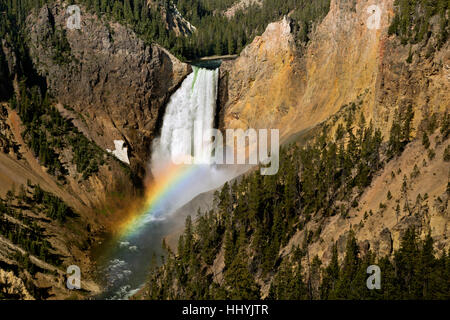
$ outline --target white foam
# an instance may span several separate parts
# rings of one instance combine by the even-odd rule
[[[146,223],[168,215],[200,194],[217,188],[238,175],[249,169],[249,166],[238,165],[217,167],[212,156],[213,144],[210,138],[204,134],[213,130],[218,88],[218,80],[219,76],[218,69],[214,70],[193,67],[194,71],[183,82],[180,88],[172,95],[166,108],[160,137],[154,140],[152,146],[152,155],[151,170],[156,180],[173,159],[186,158],[192,157],[194,163],[186,165],[196,167],[195,176],[191,178],[192,182],[183,191],[178,193],[170,199],[170,207],[160,213],[154,213],[146,218]]]

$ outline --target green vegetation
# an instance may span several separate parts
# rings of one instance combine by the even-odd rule
[[[20,78],[26,78],[26,83],[28,87],[38,85],[41,89],[45,87],[45,82],[36,72],[29,56],[29,52],[26,40],[26,32],[24,28],[26,17],[35,6],[42,4],[41,1],[27,0],[8,0],[0,2],[0,38],[3,42],[0,48],[0,98],[3,101],[10,99],[14,93],[12,82],[14,75],[9,73],[6,61],[5,51],[3,53],[3,46],[15,56],[15,61],[14,72]]]
[[[66,36],[66,29],[56,29],[51,40],[52,47],[56,50],[52,58],[58,64],[66,64],[70,62],[73,58],[71,53],[71,49]]]
[[[430,147],[430,143],[428,135],[426,131],[423,134],[422,139],[422,143],[426,150],[427,149]]]
[[[64,181],[67,174],[67,170],[61,161],[60,153],[63,148],[67,147],[71,147],[73,152],[72,163],[76,165],[77,171],[81,174],[84,179],[97,172],[100,165],[104,164],[104,158],[106,154],[103,150],[85,137],[73,124],[70,120],[63,118],[57,109],[52,105],[47,95],[43,98],[38,87],[27,88],[25,81],[21,81],[20,86],[21,91],[19,103],[15,96],[10,102],[11,108],[17,110],[22,122],[26,127],[22,135],[30,148],[39,159],[41,164],[47,167],[49,173],[57,177],[60,181]]]
[[[77,217],[77,214],[58,197],[50,193],[45,191],[38,185],[31,185],[31,184],[26,187],[22,184],[17,195],[15,190],[9,190],[4,201],[0,203],[1,207],[3,213],[8,212],[12,216],[28,225],[31,221],[30,218],[25,215],[21,214],[21,210],[28,210],[37,214],[44,212],[48,217],[61,223],[64,223],[69,217]],[[15,207],[20,208],[19,213],[11,209]],[[12,204],[14,200],[17,201],[17,207]]]
[[[31,202],[29,198],[24,199],[26,202],[31,203],[35,206],[41,205],[40,209],[45,212],[47,216],[53,220],[56,220],[62,223],[66,221],[67,217],[75,217],[77,216],[73,210],[63,202],[60,198],[42,190],[38,184],[34,188],[32,200]]]
[[[450,162],[450,145],[448,145],[444,151],[444,153],[443,158],[445,162]]]
[[[12,243],[16,244],[31,254],[45,261],[49,262],[53,264],[59,264],[58,260],[54,258],[50,251],[50,245],[48,241],[42,238],[40,234],[40,228],[24,228],[16,224],[11,223],[6,219],[2,217],[2,223],[0,227],[0,233],[9,239]]]
[[[449,27],[448,18],[450,7],[448,0],[396,0],[395,3],[396,9],[396,13],[389,28],[389,34],[395,34],[400,37],[402,44],[413,44],[421,42],[423,40],[428,41],[434,32],[430,22],[432,17],[436,15],[439,17],[439,33],[435,36],[437,36],[436,46],[439,50],[447,40],[449,33]]]
[[[445,114],[442,121],[442,125],[440,131],[440,133],[442,134],[442,138],[444,142],[450,135],[450,115],[449,113],[445,113]]]
[[[413,112],[410,108],[394,117],[389,141],[384,144],[379,130],[374,129],[371,123],[367,124],[362,114],[357,115],[356,105],[352,104],[344,109],[344,123],[339,123],[335,139],[331,139],[328,127],[324,125],[314,140],[304,146],[292,145],[282,150],[280,156],[280,169],[277,175],[263,177],[257,172],[251,173],[232,183],[226,183],[220,191],[215,193],[215,210],[203,213],[199,212],[194,224],[188,216],[184,233],[179,239],[177,254],[168,249],[162,265],[152,264],[147,285],[147,297],[153,299],[260,299],[260,285],[256,280],[271,281],[269,299],[449,299],[448,281],[440,281],[436,279],[448,279],[449,257],[446,253],[437,259],[434,255],[431,236],[421,242],[413,230],[407,232],[400,248],[392,257],[377,257],[369,251],[361,252],[352,233],[348,238],[347,249],[342,263],[338,263],[338,250],[334,249],[332,261],[326,268],[317,257],[309,257],[308,245],[320,239],[322,222],[327,217],[339,214],[346,218],[350,207],[358,207],[359,197],[385,162],[400,154],[411,140]],[[372,264],[378,264],[383,271],[382,291],[369,291],[366,286],[366,268]],[[296,232],[304,230],[303,244],[291,250],[290,254],[280,257],[280,249],[286,246]],[[225,268],[221,280],[216,279],[216,270],[211,269],[216,259],[223,255]],[[306,223],[314,218],[318,225],[316,230],[306,230]],[[380,212],[387,210],[387,205],[380,202]],[[307,260],[308,270],[304,270],[300,262]],[[447,115],[440,122],[441,128],[445,128]],[[399,219],[401,209],[397,202],[396,214]],[[407,187],[406,175],[404,177],[404,193]],[[413,174],[416,178],[419,172],[417,167]],[[393,199],[389,191],[386,198]],[[371,210],[365,217],[373,215]]]
[[[340,263],[337,246],[333,245],[332,258],[325,268],[317,256],[311,260],[309,277],[305,278],[301,260],[305,258],[305,251],[297,247],[293,253],[283,258],[276,274],[271,282],[268,299],[301,300],[318,299],[322,300],[335,299],[377,300],[406,299],[439,299],[446,300],[450,298],[450,254],[444,251],[440,257],[436,257],[433,247],[433,240],[429,234],[423,241],[419,239],[414,229],[410,228],[404,233],[399,249],[390,257],[377,257],[370,251],[363,253],[358,246],[353,232],[349,233],[344,258]],[[179,262],[184,256],[183,252],[176,258],[171,252],[165,264],[160,270],[154,267],[151,271],[148,286],[147,299],[261,299],[254,278],[254,273],[250,273],[247,259],[242,255],[236,256],[234,264],[241,266],[230,269],[228,276],[233,272],[232,283],[225,277],[225,284],[221,286],[212,282],[210,275],[205,279],[200,263],[191,257],[190,266],[196,265],[196,275],[191,268],[183,269],[184,265]],[[379,265],[381,272],[381,289],[369,290],[366,285],[368,265]],[[174,282],[179,286],[177,292],[171,286]],[[180,273],[188,270],[186,274]],[[179,277],[184,277],[182,282]]]
[[[370,251],[362,255],[352,234],[350,234],[347,244],[345,255],[341,267],[338,262],[338,254],[335,246],[331,262],[323,271],[322,276],[323,280],[320,285],[320,299],[444,299],[449,299],[450,280],[449,269],[450,256],[445,253],[440,257],[436,258],[433,249],[433,241],[429,234],[423,242],[418,237],[414,229],[408,229],[403,236],[399,249],[393,254],[393,258],[383,257],[375,257]],[[366,280],[368,276],[366,272],[368,265],[377,264],[381,270],[381,290],[368,290],[366,286]]]
[[[403,151],[405,146],[411,141],[411,135],[413,131],[412,125],[412,121],[414,116],[412,105],[408,105],[407,110],[395,110],[393,123],[392,123],[388,145],[388,149],[387,156],[390,158],[400,155]]]
[[[41,189],[39,185],[32,185],[29,180],[26,186],[21,185],[17,193],[13,184],[13,189],[8,191],[5,199],[0,199],[0,236],[4,237],[17,247],[12,250],[8,257],[17,263],[10,265],[0,261],[0,267],[5,270],[11,271],[17,276],[23,280],[25,286],[30,294],[37,299],[46,299],[49,295],[49,288],[40,288],[31,280],[37,272],[54,274],[54,271],[40,267],[36,262],[35,258],[57,267],[61,266],[63,257],[55,253],[55,249],[49,241],[49,237],[43,225],[45,223],[51,223],[51,221],[42,217],[42,212],[51,219],[63,224],[69,218],[73,218],[78,215],[59,198]],[[0,298],[5,299],[17,299],[22,297],[1,293],[2,287],[0,284]],[[29,277],[25,271],[31,275]]]
[[[58,220],[60,222],[65,221],[67,216],[75,216],[75,213],[60,199],[43,190],[38,186],[33,187],[33,195],[29,197],[29,191],[22,185],[17,196],[14,190],[9,190],[6,199],[0,199],[0,234],[27,252],[27,253],[54,265],[59,265],[61,262],[60,257],[52,253],[53,249],[43,233],[43,229],[38,225],[36,219],[24,213],[25,210],[30,211],[36,214],[43,212],[52,219]],[[19,261],[22,261],[26,269],[33,273],[35,266],[27,260],[23,260],[21,256]]]

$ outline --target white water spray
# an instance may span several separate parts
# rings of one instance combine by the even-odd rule
[[[185,79],[181,86],[172,96],[166,108],[160,137],[153,142],[152,159],[152,165],[151,169],[155,179],[158,179],[158,173],[163,171],[166,166],[176,158],[192,157],[192,166],[200,166],[195,183],[174,199],[172,211],[187,203],[199,194],[219,187],[227,181],[248,170],[249,166],[238,165],[224,166],[217,167],[213,162],[212,153],[213,143],[209,134],[213,129],[218,87],[218,69],[211,70],[193,67],[194,71]]]
[[[184,81],[181,86],[172,96],[166,108],[160,138],[154,140],[152,147],[151,168],[155,181],[172,162],[174,156],[192,156],[191,148],[200,152],[194,152],[194,164],[187,165],[193,169],[194,175],[184,184],[179,192],[170,196],[156,211],[149,214],[143,232],[125,242],[116,243],[117,251],[107,264],[105,270],[107,281],[107,289],[103,297],[115,299],[126,299],[144,282],[148,271],[148,264],[154,251],[159,252],[162,238],[174,231],[179,218],[177,210],[201,193],[215,189],[249,169],[249,165],[226,165],[216,166],[211,155],[213,143],[207,134],[202,134],[213,128],[218,87],[218,70],[210,70],[193,67],[194,71]],[[189,212],[192,216],[197,212]]]

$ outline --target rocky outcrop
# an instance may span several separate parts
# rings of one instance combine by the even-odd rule
[[[254,5],[262,6],[262,1],[260,0],[240,0],[235,3],[223,13],[229,19],[234,17],[237,12],[241,10],[245,10],[248,7]]]
[[[221,74],[228,79],[228,84],[221,83],[221,90],[227,86],[228,91],[220,102],[224,110],[223,121],[226,128],[279,128],[283,139],[303,130],[313,127],[337,112],[342,106],[360,99],[367,119],[372,120],[386,133],[390,125],[392,112],[397,107],[412,103],[417,109],[416,126],[424,108],[430,111],[443,111],[450,104],[448,92],[448,72],[444,65],[450,65],[449,46],[448,40],[439,53],[427,54],[435,45],[433,38],[426,44],[413,45],[411,49],[413,56],[412,62],[408,63],[409,46],[403,46],[397,37],[388,35],[388,28],[393,16],[393,0],[373,1],[332,0],[329,13],[311,34],[311,39],[306,47],[296,45],[294,33],[289,18],[270,24],[262,36],[255,39],[234,62],[225,62],[221,67]],[[379,11],[379,24],[371,18]]]
[[[227,128],[277,128],[297,111],[298,102],[306,85],[304,76],[301,71],[302,67],[301,62],[297,57],[294,35],[291,31],[290,19],[286,18],[281,21],[269,24],[263,35],[255,38],[253,42],[243,50],[238,58],[232,61],[224,61],[220,68],[221,77],[219,95],[219,104],[223,112],[223,125]]]
[[[25,130],[16,111],[10,109],[7,103],[1,103],[0,111],[0,202],[5,203],[3,199],[8,198],[7,207],[0,212],[1,222],[8,221],[12,223],[12,229],[20,233],[25,223],[38,225],[39,234],[48,242],[54,256],[62,258],[59,264],[52,265],[52,260],[46,261],[31,251],[30,247],[20,245],[5,233],[0,234],[0,267],[7,271],[13,270],[16,277],[23,280],[35,298],[45,298],[50,296],[59,300],[75,294],[66,288],[64,280],[65,273],[64,266],[75,264],[80,267],[84,276],[84,294],[88,293],[93,295],[99,292],[99,286],[93,281],[90,271],[94,267],[87,249],[97,241],[101,232],[106,229],[111,218],[110,214],[116,207],[112,194],[119,193],[127,203],[127,196],[133,192],[133,187],[128,174],[116,160],[105,155],[105,163],[99,167],[98,171],[87,179],[81,179],[74,166],[67,159],[73,157],[69,147],[62,150],[59,157],[70,172],[63,183],[50,174],[45,167],[41,166],[36,156],[28,147],[22,136]],[[30,196],[31,192],[30,185],[38,185],[45,191],[57,196],[77,213],[64,223],[48,217],[46,208],[30,199],[17,201],[15,189],[27,190],[22,194]],[[2,285],[0,278],[0,298],[3,287],[7,296],[19,297],[20,291],[11,288],[16,288],[15,282],[8,280]],[[19,217],[13,208],[21,208]],[[25,269],[35,270],[32,274]],[[29,254],[29,259],[23,260]],[[14,279],[8,276],[4,279]],[[9,191],[12,195],[6,196]],[[35,295],[38,290],[40,295]]]
[[[16,277],[12,271],[7,272],[0,268],[0,296],[12,297],[13,299],[28,300],[35,300],[30,294],[26,288],[24,284],[22,279]]]
[[[181,15],[176,6],[172,1],[163,3],[157,0],[148,0],[147,2],[150,7],[157,11],[161,13],[164,22],[167,29],[172,31],[178,36],[182,35],[185,36],[189,36],[196,31],[195,27]]]
[[[309,43],[305,46],[296,43],[296,36],[291,19],[287,18],[269,25],[264,33],[245,48],[236,60],[224,62],[220,68],[221,73],[219,102],[222,128],[278,128],[284,142],[322,123],[334,126],[343,106],[357,102],[358,113],[363,112],[367,122],[372,120],[375,126],[381,129],[385,139],[388,137],[394,110],[412,105],[415,112],[414,127],[418,128],[421,121],[433,112],[441,113],[449,110],[450,98],[448,91],[449,72],[446,66],[450,65],[449,41],[439,50],[435,50],[435,40],[433,35],[428,41],[405,47],[395,35],[388,35],[388,28],[394,15],[394,0],[372,1],[332,0],[329,13],[311,34]],[[342,257],[347,235],[350,230],[354,231],[363,251],[370,249],[382,256],[391,254],[399,245],[404,230],[414,225],[423,237],[429,230],[438,248],[448,248],[448,197],[445,193],[447,181],[448,171],[448,165],[441,160],[445,146],[439,145],[436,137],[436,161],[427,166],[428,158],[419,140],[411,144],[400,158],[390,162],[361,197],[359,207],[350,210],[350,218],[334,216],[323,222],[319,216],[306,226],[307,230],[320,230],[320,241],[310,245],[310,256],[318,255],[326,263],[331,257],[331,245],[337,241]],[[401,198],[402,175],[410,176],[415,164],[423,166],[420,181],[411,182],[409,198],[422,200],[409,215],[404,213],[396,218],[394,200],[388,201],[386,210],[379,208],[385,202],[388,187],[402,207],[405,199]],[[281,254],[288,254],[293,246],[302,244],[304,233],[298,232]],[[375,14],[374,10],[380,10],[379,24],[369,18]],[[400,169],[403,171],[400,177],[391,178],[392,173]],[[433,208],[431,199],[439,199],[440,203]],[[438,27],[437,21],[432,19],[433,29]]]
[[[190,67],[178,60],[163,48],[155,44],[150,45],[146,44],[127,28],[117,23],[107,22],[89,13],[81,6],[81,20],[80,29],[67,29],[67,21],[69,14],[63,4],[58,3],[51,5],[44,5],[39,11],[29,16],[27,22],[31,55],[36,68],[41,75],[46,77],[49,90],[57,101],[74,109],[74,114],[83,124],[79,129],[104,149],[114,149],[114,140],[124,140],[132,168],[141,178],[145,173],[145,168],[150,152],[150,143],[164,112],[164,106],[171,94],[190,71]]]

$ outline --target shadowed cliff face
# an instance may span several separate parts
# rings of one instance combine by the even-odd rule
[[[68,13],[61,3],[42,7],[27,18],[27,36],[25,47],[29,49],[34,68],[20,70],[21,59],[8,45],[7,41],[0,41],[0,77],[12,81],[0,84],[0,99],[7,99],[15,91],[18,103],[25,101],[20,76],[25,74],[28,79],[37,78],[40,85],[48,89],[60,118],[51,115],[34,113],[44,141],[53,147],[55,158],[67,170],[62,181],[43,164],[41,155],[32,146],[31,138],[25,134],[28,124],[19,109],[13,110],[12,103],[0,103],[0,198],[4,199],[9,190],[8,213],[0,212],[1,224],[11,223],[10,230],[19,230],[25,221],[34,221],[41,242],[45,240],[51,253],[44,256],[21,244],[17,239],[0,235],[0,287],[6,286],[9,295],[24,298],[60,299],[69,297],[80,298],[98,294],[101,289],[93,272],[95,266],[89,250],[111,226],[124,208],[136,201],[140,179],[134,177],[143,178],[150,153],[150,144],[161,123],[165,105],[171,95],[190,71],[190,67],[180,62],[164,49],[156,45],[146,45],[124,26],[107,22],[81,9],[81,30],[67,28]],[[71,264],[81,268],[83,290],[74,292],[66,288],[66,269]],[[38,184],[47,194],[60,198],[58,209],[49,209],[35,199],[33,193]],[[114,150],[121,140],[125,142],[133,175],[128,166],[97,148]],[[62,222],[54,217],[54,210],[68,212],[62,204],[66,205],[77,213]],[[86,168],[76,161],[77,154],[96,166],[92,172],[85,176]],[[13,192],[16,188],[24,190],[20,197]],[[44,120],[50,117],[57,131]],[[20,207],[20,218],[14,210]],[[69,122],[79,129],[74,130]],[[82,134],[93,141],[85,140]]]
[[[13,90],[10,83],[11,78],[9,70],[12,69],[12,60],[11,62],[7,61],[7,56],[6,56],[4,51],[8,52],[9,54],[8,49],[6,46],[6,42],[3,38],[0,44],[0,79],[4,79],[8,81],[1,81],[0,86],[0,99],[3,100],[8,97],[10,93]]]
[[[394,108],[412,103],[418,110],[425,106],[431,110],[442,111],[449,105],[449,96],[446,88],[445,64],[449,62],[448,41],[440,51],[426,57],[427,50],[435,45],[432,38],[424,47],[422,43],[412,46],[413,59],[411,63],[406,62],[409,52],[409,46],[402,46],[396,36],[388,36],[388,28],[393,16],[393,0],[373,1],[333,0],[331,4],[329,13],[314,31],[306,47],[296,46],[290,20],[286,18],[281,21],[270,24],[263,35],[252,42],[235,61],[225,62],[221,68],[221,107],[223,111],[223,126],[227,128],[279,128],[284,141],[291,135],[316,125],[337,112],[343,105],[361,99],[366,118],[372,120],[387,133]],[[375,13],[369,7],[376,3],[380,11],[379,27],[374,28],[370,19]],[[415,118],[416,124],[421,117]]]
[[[63,5],[57,4],[42,7],[37,16],[31,15],[27,21],[32,58],[38,72],[46,77],[49,90],[59,102],[74,109],[76,114],[80,118],[79,125],[81,131],[103,148],[114,150],[113,140],[124,140],[127,147],[132,169],[142,178],[145,173],[145,168],[150,152],[150,143],[163,113],[165,103],[190,70],[189,66],[179,61],[164,49],[156,45],[147,45],[130,30],[119,24],[105,22],[81,8],[81,29],[70,30],[66,26],[69,15]]]

